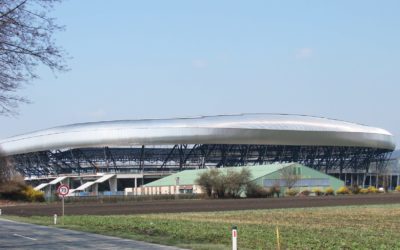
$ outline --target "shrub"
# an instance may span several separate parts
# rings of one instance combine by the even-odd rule
[[[274,196],[276,194],[279,198],[281,189],[279,185],[280,184],[274,184],[276,185],[272,186],[270,192],[271,190],[271,195]]]
[[[5,199],[12,200],[25,200],[25,197],[22,192],[25,190],[26,186],[24,182],[20,180],[12,180],[5,182],[1,183],[0,188],[0,197]]]
[[[368,193],[378,193],[378,189],[376,187],[372,186],[371,186],[369,187],[368,188]]]
[[[292,196],[296,196],[298,194],[298,190],[294,189],[287,189],[285,193],[287,194],[285,195]]]
[[[359,193],[361,188],[357,185],[355,183],[350,189],[351,193],[356,194],[358,194]]]
[[[34,190],[32,186],[28,186],[22,181],[18,179],[15,179],[5,182],[0,185],[0,197],[3,198],[10,200],[30,201],[31,202],[41,202],[45,201],[44,197],[44,193],[40,191]]]
[[[349,188],[345,186],[343,186],[339,188],[336,192],[336,194],[340,194],[344,195],[347,194],[351,194],[351,192]]]
[[[397,186],[395,189],[395,191],[400,192],[400,186]]]
[[[317,196],[319,196],[323,195],[323,191],[321,189],[315,188],[311,191]]]
[[[311,193],[311,191],[306,189],[306,190],[301,191],[300,194],[300,195],[305,196],[309,196]]]
[[[359,193],[364,194],[372,193],[376,193],[380,192],[379,189],[375,188],[377,187],[371,186],[367,188],[364,188],[360,189]],[[383,191],[384,193],[384,190]]]
[[[334,189],[330,187],[328,187],[325,191],[325,195],[335,195]]]
[[[246,189],[245,191],[246,197],[251,198],[261,198],[270,197],[273,195],[270,189],[267,189],[259,185],[258,185],[251,182],[246,185]]]
[[[34,202],[43,202],[45,201],[44,197],[44,193],[40,191],[36,190],[31,186],[27,186],[22,192],[22,193],[27,201]]]

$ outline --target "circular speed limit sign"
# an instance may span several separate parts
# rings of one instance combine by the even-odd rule
[[[69,187],[66,185],[60,185],[57,190],[57,193],[62,196],[66,196],[69,192]]]

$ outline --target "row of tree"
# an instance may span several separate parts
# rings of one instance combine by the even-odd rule
[[[209,197],[220,198],[224,198],[229,197],[234,198],[239,197],[246,185],[250,182],[251,178],[251,172],[247,169],[243,169],[240,171],[229,170],[225,173],[218,169],[213,169],[201,173],[195,183],[202,187],[205,193]]]
[[[211,169],[200,174],[196,180],[196,184],[202,187],[203,190],[207,197],[220,198],[239,198],[243,192],[248,197],[265,197],[273,195],[279,196],[280,192],[280,185],[278,182],[272,187],[267,190],[263,187],[252,182],[252,176],[250,170],[243,167],[239,172],[229,168],[226,172],[219,169]],[[280,180],[284,181],[284,186],[290,189],[294,186],[301,177],[294,166],[288,166],[280,170]]]

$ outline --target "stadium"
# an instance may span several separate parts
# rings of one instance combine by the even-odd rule
[[[68,125],[38,131],[8,138],[0,141],[0,155],[8,158],[10,163],[40,190],[66,180],[77,191],[84,191],[93,186],[99,187],[108,181],[109,188],[99,188],[113,192],[121,191],[127,187],[136,187],[170,174],[187,169],[215,168],[239,166],[246,166],[294,162],[335,176],[350,184],[373,185],[379,180],[373,173],[385,168],[391,153],[395,148],[394,138],[389,132],[383,129],[344,121],[303,115],[271,114],[243,114],[233,115],[208,116],[193,118],[155,119],[94,122]],[[399,176],[395,177],[394,182],[399,182]]]

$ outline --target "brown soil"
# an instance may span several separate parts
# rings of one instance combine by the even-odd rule
[[[0,200],[0,208],[4,206],[13,206],[18,203],[13,201],[7,200]]]
[[[85,214],[96,215],[130,214],[182,212],[219,211],[257,209],[297,208],[304,207],[318,207],[329,206],[352,205],[383,204],[391,204],[400,203],[400,194],[377,194],[375,195],[357,195],[335,196],[313,197],[293,197],[277,198],[255,199],[237,199],[215,200],[176,200],[154,201],[144,201],[113,203],[91,203],[83,204],[77,203],[65,205],[65,213],[71,215],[81,215]],[[4,215],[17,215],[24,216],[61,214],[61,203],[53,203],[51,204],[31,204],[8,206],[0,205]]]

